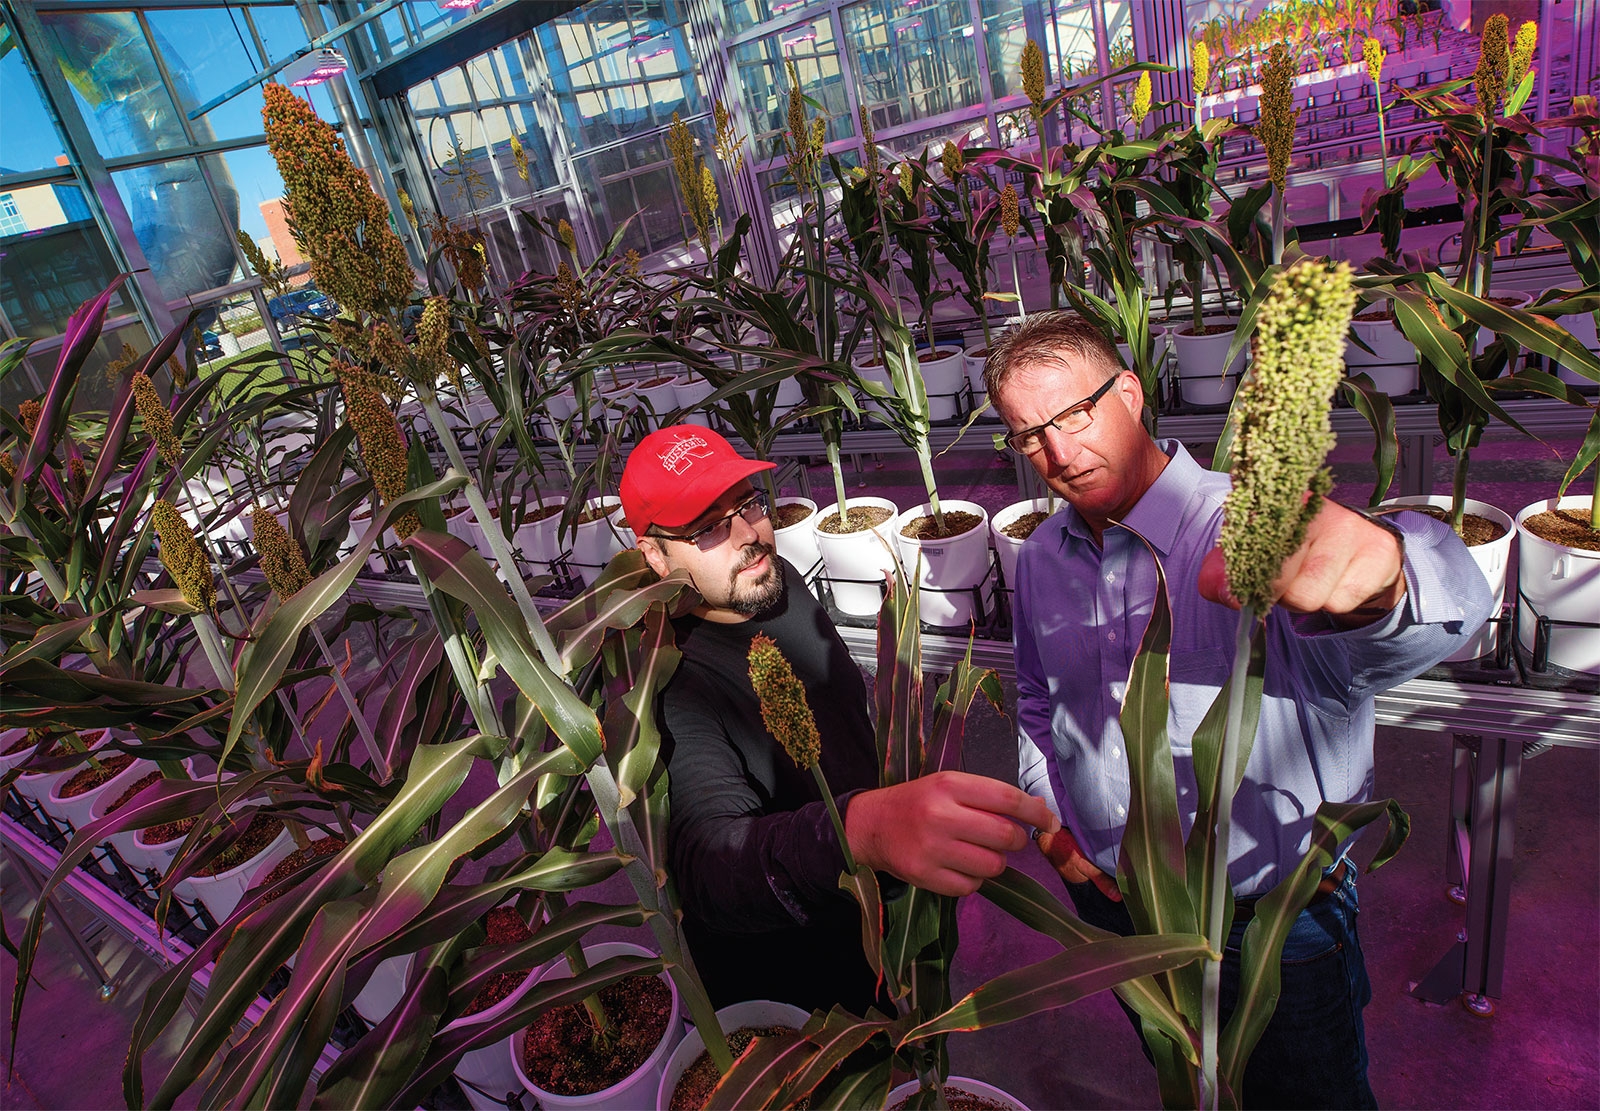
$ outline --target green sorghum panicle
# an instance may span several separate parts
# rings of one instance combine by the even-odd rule
[[[1512,47],[1507,80],[1507,89],[1514,91],[1521,82],[1530,69],[1538,37],[1538,27],[1535,21],[1525,21],[1519,27]]]
[[[272,512],[257,504],[251,513],[256,547],[259,553],[262,572],[268,584],[281,599],[287,600],[309,583],[311,576],[303,553],[298,543],[285,529]]]
[[[159,498],[152,507],[152,521],[160,543],[158,553],[159,559],[171,575],[186,602],[197,609],[209,612],[215,605],[215,586],[209,563],[192,530],[171,502]]]
[[[954,182],[964,170],[964,156],[960,147],[954,142],[946,142],[941,155],[941,165],[947,177]]]
[[[1278,276],[1261,307],[1255,343],[1254,371],[1235,404],[1237,427],[1232,466],[1233,487],[1225,501],[1221,542],[1231,594],[1263,615],[1273,602],[1272,585],[1286,559],[1296,551],[1332,480],[1323,462],[1335,442],[1328,417],[1332,398],[1342,376],[1346,336],[1356,297],[1349,265],[1305,258]]]
[[[1191,64],[1193,83],[1193,93],[1196,99],[1204,95],[1209,82],[1210,72],[1210,49],[1204,41],[1197,41],[1192,44]]]
[[[181,457],[181,449],[174,433],[170,412],[151,379],[144,372],[138,372],[132,378],[132,390],[136,409],[140,416],[145,429],[154,439],[160,456],[170,466],[177,465]]]
[[[1257,132],[1267,155],[1269,176],[1280,193],[1285,189],[1287,171],[1293,151],[1297,111],[1294,107],[1295,63],[1286,44],[1280,41],[1273,45],[1262,72],[1262,91],[1259,98],[1260,116]]]
[[[1380,82],[1384,62],[1386,55],[1381,42],[1376,38],[1367,38],[1363,44],[1363,56],[1370,79],[1375,83]]]
[[[774,641],[762,633],[752,639],[748,655],[750,682],[759,700],[764,724],[799,767],[810,768],[820,760],[820,736],[802,684]]]
[[[1492,117],[1501,104],[1505,92],[1509,61],[1509,19],[1503,14],[1494,14],[1486,20],[1480,40],[1480,57],[1474,73],[1474,88],[1478,103],[1479,114],[1486,120]]]
[[[529,162],[526,151],[518,136],[514,134],[510,138],[510,143],[516,170],[519,178],[525,182],[530,180]]]
[[[1152,86],[1150,74],[1147,70],[1140,74],[1133,93],[1130,115],[1135,129],[1139,128],[1148,114],[1152,103]]]
[[[449,379],[459,388],[461,384],[459,368],[448,352],[451,317],[448,297],[434,296],[426,299],[416,327],[417,360],[425,374],[435,383],[441,376]]]

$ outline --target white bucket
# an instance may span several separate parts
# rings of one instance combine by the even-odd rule
[[[884,594],[878,585],[885,573],[894,569],[893,542],[894,522],[899,510],[890,500],[874,497],[848,498],[847,508],[878,507],[889,510],[891,516],[880,525],[850,533],[828,533],[818,527],[815,535],[830,580],[858,580],[854,581],[833,581],[831,585],[835,604],[844,613],[857,616],[870,616],[878,614]],[[836,504],[819,511],[818,525],[837,510]]]
[[[1515,516],[1519,563],[1519,587],[1527,602],[1519,600],[1517,608],[1517,635],[1520,644],[1531,653],[1534,645],[1537,617],[1540,613],[1554,621],[1600,622],[1600,552],[1574,548],[1548,541],[1525,529],[1524,519],[1552,509],[1589,509],[1590,496],[1571,496],[1544,500],[1525,507]],[[1548,662],[1572,671],[1600,675],[1600,629],[1568,628],[1551,625]]]
[[[698,374],[690,372],[678,375],[674,388],[677,408],[688,410],[697,405],[715,391],[715,384]],[[686,412],[682,419],[684,423],[694,424],[704,427],[713,427],[712,418],[706,410],[700,409],[690,412]]]
[[[661,374],[644,380],[650,384],[637,384],[634,393],[635,402],[647,408],[651,415],[649,423],[654,427],[662,427],[665,417],[678,407],[676,384],[678,380],[675,375]]]
[[[683,1025],[679,1018],[679,1002],[677,990],[670,977],[664,972],[658,976],[669,988],[671,1000],[665,1031],[659,1044],[641,1066],[625,1079],[607,1088],[583,1096],[563,1096],[544,1091],[527,1078],[522,1067],[523,1030],[512,1033],[509,1045],[511,1066],[522,1086],[537,1099],[540,1106],[547,1109],[593,1109],[597,1111],[634,1111],[649,1105],[651,1094],[657,1090],[667,1059],[683,1036]],[[641,946],[625,942],[606,942],[583,947],[585,958],[592,966],[612,957],[623,956],[657,956],[653,952]],[[570,975],[567,962],[562,958],[552,963],[538,978],[540,983]]]
[[[1559,323],[1581,344],[1593,353],[1600,353],[1600,339],[1593,314],[1585,313],[1560,318]],[[1559,379],[1569,384],[1584,386],[1594,386],[1596,382],[1563,365],[1558,365],[1556,372]]]
[[[1237,331],[1231,327],[1225,332],[1201,336],[1192,335],[1189,325],[1183,325],[1168,333],[1178,367],[1180,393],[1184,402],[1193,405],[1218,405],[1228,403],[1233,396],[1244,367],[1246,352],[1242,350],[1223,373],[1223,361]],[[1206,325],[1233,324],[1232,320],[1205,320]]]
[[[960,394],[967,384],[966,357],[960,349],[949,347],[931,352],[924,350],[918,352],[918,370],[922,377],[927,401],[927,413],[930,421],[946,421],[954,418],[959,414]]]
[[[257,873],[272,866],[294,851],[295,844],[286,825],[270,843],[249,860],[216,875],[191,875],[174,884],[174,893],[187,901],[203,903],[215,923],[222,924],[243,899]]]
[[[1458,651],[1447,657],[1447,662],[1471,661],[1490,653],[1495,647],[1493,620],[1499,616],[1504,597],[1511,543],[1515,535],[1514,523],[1511,517],[1492,505],[1472,499],[1465,499],[1464,512],[1494,521],[1505,529],[1505,534],[1497,540],[1467,549],[1483,574],[1493,596],[1493,603],[1490,619]],[[1452,497],[1447,494],[1391,498],[1382,503],[1384,507],[1399,507],[1423,505],[1450,510]]]
[[[572,562],[585,586],[592,584],[612,557],[623,550],[625,545],[613,524],[612,518],[621,505],[620,500],[610,496],[587,499],[584,509],[608,508],[608,515],[591,521],[578,523],[572,545]]]
[[[1351,376],[1362,373],[1369,375],[1378,389],[1391,396],[1403,396],[1415,390],[1419,382],[1418,357],[1416,349],[1392,320],[1386,318],[1381,320],[1352,320],[1350,327],[1352,332],[1371,348],[1370,353],[1351,341],[1346,344],[1344,359],[1347,372]]]
[[[809,573],[821,557],[816,538],[816,525],[818,518],[816,503],[810,499],[796,496],[779,497],[778,505],[803,505],[811,510],[809,515],[794,524],[781,528],[775,528],[775,534],[777,553],[804,575]]]
[[[920,540],[905,536],[901,529],[919,517],[931,515],[931,505],[925,503],[902,512],[894,521],[894,536],[908,575],[920,563],[919,584],[920,588],[919,613],[921,621],[938,626],[965,626],[982,614],[973,590],[984,581],[990,566],[990,555],[987,512],[975,502],[945,499],[941,501],[942,511],[972,513],[980,519],[970,531],[953,537],[931,540]]]
[[[564,549],[558,533],[562,514],[557,512],[533,521],[525,521],[514,532],[514,546],[525,560],[533,563],[546,565],[558,558]],[[524,508],[525,513],[531,510],[565,507],[567,493],[554,493],[544,497]]]
[[[869,363],[864,362],[852,364],[860,379],[880,385],[893,397],[894,391],[892,377],[886,363]],[[879,399],[863,394],[862,399],[863,421],[868,424],[875,423],[881,425],[886,423],[882,415],[882,404]]]
[[[981,408],[987,399],[984,377],[984,371],[988,350],[979,340],[979,346],[966,348],[964,355],[966,376],[971,390],[974,409]],[[999,420],[998,415],[992,407],[985,410],[981,419],[986,420]]]
[[[1025,1104],[1003,1090],[983,1082],[964,1077],[951,1076],[944,1083],[946,1102],[950,1100],[955,1089],[998,1105],[1011,1111],[1029,1111]],[[911,1098],[920,1089],[920,1080],[913,1079],[890,1090],[884,1108],[893,1108],[898,1104]]]
[[[729,1005],[716,1011],[717,1022],[725,1036],[745,1027],[783,1027],[800,1030],[811,1016],[795,1005],[765,1000],[751,1000]],[[658,1111],[667,1111],[674,1093],[684,1074],[704,1052],[705,1044],[699,1029],[690,1029],[672,1052],[665,1065],[657,1089],[655,1106]]]
[[[1050,499],[1041,497],[1012,503],[993,515],[990,522],[991,535],[1005,586],[1014,591],[1018,585],[1016,571],[1022,545],[1026,542],[1006,535],[1003,530],[1019,517],[1035,512],[1050,512]]]
[[[139,778],[156,769],[154,765],[136,758],[118,773],[99,785],[69,798],[62,798],[61,793],[75,775],[84,770],[83,766],[74,770],[73,774],[59,778],[53,786],[45,805],[47,810],[76,830],[83,828],[96,817],[96,804],[103,800],[108,803]],[[112,748],[102,753],[96,752],[96,759],[109,760],[124,754]]]
[[[487,1045],[465,1052],[458,1061],[453,1071],[470,1106],[479,1111],[504,1111],[506,1094],[518,1091],[521,1086],[506,1049],[517,1035],[508,1035]],[[492,1023],[512,1008],[536,984],[540,968],[529,969],[526,978],[502,1000],[481,1012],[458,1019],[444,1029],[451,1029]],[[475,1087],[495,1098],[495,1102],[491,1102],[478,1092]]]

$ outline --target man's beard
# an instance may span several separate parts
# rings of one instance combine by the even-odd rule
[[[757,541],[742,549],[738,563],[731,569],[726,607],[746,617],[753,617],[777,604],[784,595],[785,578],[774,547]],[[756,581],[741,581],[740,573],[746,568],[759,561],[764,556],[769,559],[767,573]]]

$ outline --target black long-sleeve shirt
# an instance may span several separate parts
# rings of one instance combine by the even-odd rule
[[[804,685],[822,740],[821,766],[842,813],[852,792],[878,786],[876,751],[864,680],[827,615],[793,568],[784,562],[785,598],[772,612],[737,624],[719,624],[688,616],[674,623],[683,660],[661,697],[661,718],[670,779],[670,860],[685,915],[685,932],[695,962],[715,1006],[747,999],[774,999],[813,1009],[839,1003],[859,1012],[874,1001],[874,977],[862,953],[859,906],[837,886],[845,861],[813,774],[796,766],[766,729],[748,675],[747,650],[757,632],[775,640]]]

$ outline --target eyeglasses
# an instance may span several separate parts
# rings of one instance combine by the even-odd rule
[[[1005,437],[1004,443],[1014,451],[1024,456],[1033,454],[1043,449],[1045,429],[1052,428],[1066,435],[1077,435],[1086,430],[1093,422],[1095,405],[1121,377],[1119,373],[1114,375],[1087,398],[1067,408],[1048,421],[1041,425],[1015,432]]]
[[[733,519],[741,516],[749,525],[754,525],[767,518],[769,513],[769,504],[766,492],[757,491],[726,515],[710,524],[685,535],[673,535],[655,532],[649,533],[653,538],[693,543],[702,551],[709,551],[718,547],[730,538]]]

